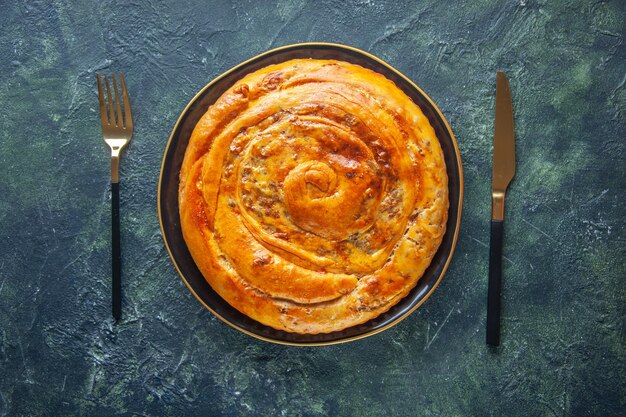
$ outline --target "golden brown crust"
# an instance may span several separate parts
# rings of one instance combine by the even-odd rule
[[[345,62],[313,59],[291,61],[266,67],[246,76],[224,93],[199,121],[192,134],[181,169],[179,199],[182,233],[196,264],[214,290],[239,311],[264,324],[285,331],[316,334],[339,330],[367,321],[387,311],[416,285],[441,243],[447,218],[448,200],[447,176],[442,151],[434,131],[420,109],[388,79],[370,70]]]

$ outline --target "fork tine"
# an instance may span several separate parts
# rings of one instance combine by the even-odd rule
[[[128,95],[123,74],[124,73],[120,72],[120,80],[123,98],[124,102],[125,124],[125,129],[132,129],[133,125],[132,124],[132,114]]]
[[[122,118],[122,112],[120,99],[116,80],[116,77],[113,75],[112,77],[113,87],[115,98],[115,102],[117,111],[116,115],[118,127],[123,127]]]
[[[101,122],[103,126],[110,124],[107,112],[106,105],[104,100],[104,96],[100,75],[96,72],[98,91],[99,103]]]
[[[117,126],[117,122],[115,116],[114,106],[110,89],[110,87],[108,79],[106,75],[104,75],[105,87],[106,87],[107,97],[110,109],[110,124]]]

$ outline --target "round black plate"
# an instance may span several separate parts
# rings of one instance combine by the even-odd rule
[[[422,304],[435,289],[448,267],[458,237],[462,205],[463,183],[462,165],[457,144],[449,125],[440,111],[428,96],[405,76],[386,63],[372,55],[354,48],[336,44],[318,43],[307,43],[286,46],[263,53],[235,67],[213,80],[195,96],[181,114],[168,141],[161,168],[158,193],[158,205],[159,219],[164,240],[174,264],[188,288],[201,303],[214,314],[228,324],[247,334],[267,341],[293,345],[322,345],[353,340],[379,332],[399,322]],[[405,92],[422,110],[428,118],[441,143],[447,167],[450,206],[446,233],[440,246],[429,267],[414,289],[404,298],[387,312],[363,324],[328,334],[304,335],[275,330],[248,317],[232,307],[212,289],[196,266],[184,241],[180,225],[178,201],[179,173],[186,148],[192,131],[198,121],[207,110],[224,92],[245,75],[271,64],[302,58],[333,59],[354,63],[383,74]]]

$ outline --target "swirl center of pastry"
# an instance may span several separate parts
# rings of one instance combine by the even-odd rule
[[[363,221],[367,213],[362,213],[363,206],[360,201],[364,197],[362,187],[350,180],[354,174],[348,173],[343,179],[327,163],[313,160],[304,162],[298,165],[289,172],[284,181],[284,188],[285,204],[289,214],[295,224],[302,229],[321,237],[337,241],[344,240],[351,234],[370,226],[371,221]]]
[[[285,181],[285,188],[286,192],[302,192],[304,197],[311,200],[323,198],[333,193],[336,185],[336,174],[327,164],[317,161],[310,161],[299,165],[289,173]]]

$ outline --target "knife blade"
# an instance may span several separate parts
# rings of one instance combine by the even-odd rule
[[[500,345],[500,319],[502,268],[504,221],[504,206],[506,191],[515,174],[515,146],[514,123],[511,94],[508,78],[504,72],[498,71],[496,75],[496,90],[494,136],[492,184],[492,202],[489,271],[486,341],[488,345],[495,346]]]

